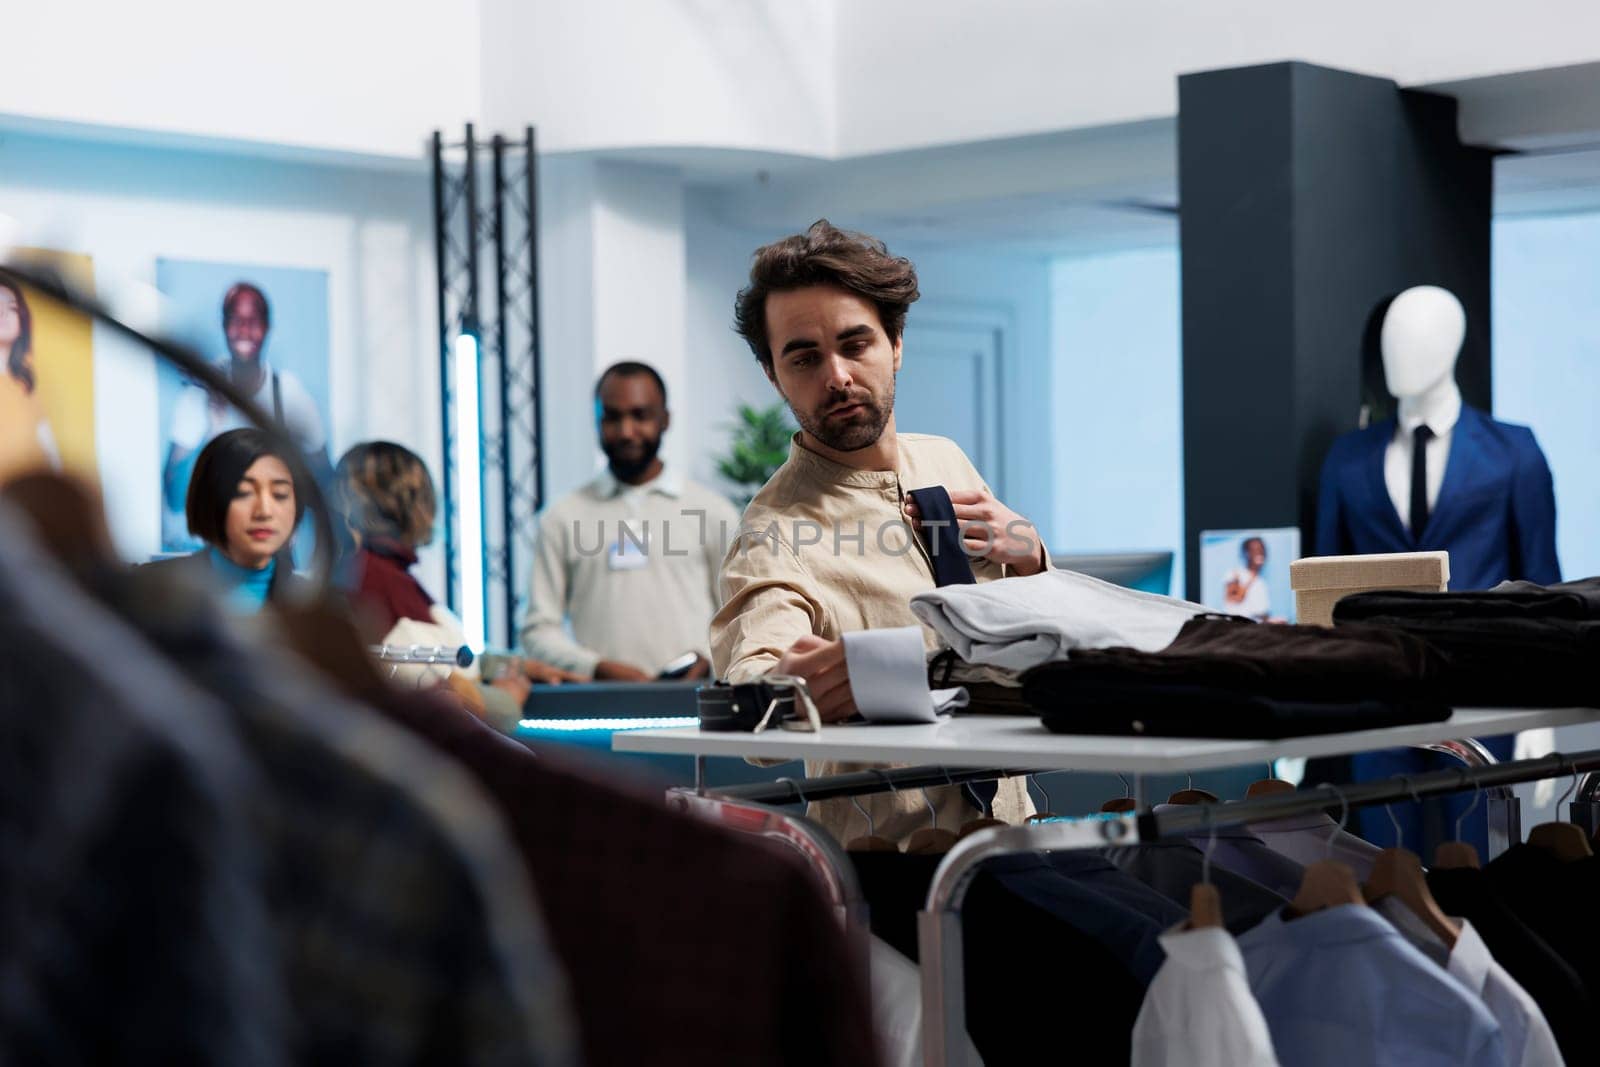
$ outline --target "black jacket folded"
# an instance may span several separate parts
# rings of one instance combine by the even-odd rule
[[[1069,661],[1040,666],[1024,676],[1024,696],[1052,731],[1067,733],[1207,737],[1272,738],[1369,729],[1447,719],[1450,708],[1434,688],[1445,667],[1442,657],[1417,637],[1385,627],[1354,626],[1337,628],[1266,625],[1210,616],[1190,620],[1169,647],[1154,653],[1124,648],[1076,651]]]
[[[1083,681],[1055,687],[1048,678],[1032,678],[1026,685],[1027,696],[1047,728],[1056,733],[1123,736],[1136,735],[1208,738],[1268,739],[1349,732],[1444,720],[1450,716],[1450,706],[1438,702],[1412,701],[1353,700],[1320,702],[1275,698],[1211,687],[1142,682],[1111,682]]]
[[[1440,698],[1459,706],[1504,706],[1515,707],[1590,706],[1600,703],[1600,680],[1591,667],[1600,651],[1600,577],[1548,586],[1509,581],[1487,591],[1454,593],[1373,592],[1345,597],[1335,607],[1336,632],[1350,625],[1377,625],[1397,629],[1422,639],[1439,652],[1444,665],[1437,682]]]
[[[1386,618],[1473,619],[1496,623],[1520,619],[1600,621],[1600,576],[1545,586],[1525,581],[1505,581],[1489,590],[1441,593],[1385,591],[1355,594],[1341,599],[1335,606],[1335,622],[1356,621]]]

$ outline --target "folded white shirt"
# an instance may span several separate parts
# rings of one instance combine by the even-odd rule
[[[922,632],[917,625],[897,628],[849,632],[842,636],[851,690],[858,712],[871,722],[936,722],[939,715],[968,704],[968,694],[964,688],[929,690]]]
[[[1047,662],[1066,659],[1073,649],[1127,647],[1152,653],[1168,646],[1188,619],[1208,611],[1203,605],[1122,587],[1076,572],[1052,569],[1035,575],[967,585],[950,585],[914,595],[909,604],[917,618],[936,631],[942,641],[963,660],[1020,672]]]

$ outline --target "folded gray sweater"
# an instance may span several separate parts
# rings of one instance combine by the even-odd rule
[[[1186,620],[1209,610],[1198,604],[1121,587],[1071,570],[1048,570],[1040,574],[967,585],[950,585],[912,596],[910,606],[914,614],[964,661],[1020,672],[1047,662],[1066,659],[1073,649],[1122,647],[1156,652],[1171,643]]]

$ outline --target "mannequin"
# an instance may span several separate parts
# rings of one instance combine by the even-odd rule
[[[1464,308],[1452,293],[1435,285],[1407,289],[1393,300],[1381,324],[1380,345],[1387,390],[1398,399],[1398,416],[1340,436],[1333,444],[1322,469],[1315,544],[1318,555],[1447,550],[1452,590],[1482,590],[1512,578],[1548,584],[1561,580],[1555,546],[1555,509],[1552,476],[1530,429],[1501,422],[1463,403],[1454,369],[1467,332]],[[1405,845],[1426,856],[1467,805],[1461,797],[1392,806]],[[1323,765],[1316,772],[1328,780],[1343,777],[1359,782],[1421,772],[1445,765],[1426,753],[1404,749],[1353,756],[1348,770]],[[1362,836],[1387,843],[1394,835],[1387,813],[1359,813]],[[1512,757],[1511,736],[1481,739],[1498,759]],[[1477,826],[1467,832],[1480,849],[1488,847]]]
[[[1497,421],[1463,402],[1453,373],[1466,333],[1465,312],[1453,293],[1435,286],[1418,286],[1402,292],[1390,305],[1381,326],[1380,341],[1386,385],[1399,402],[1398,416],[1341,436],[1334,443],[1323,466],[1315,543],[1317,555],[1442,550],[1450,552],[1450,588],[1460,590],[1486,589],[1507,579],[1526,579],[1546,585],[1560,580],[1555,544],[1555,504],[1550,469],[1530,429]]]

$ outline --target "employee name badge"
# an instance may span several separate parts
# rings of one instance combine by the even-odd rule
[[[624,571],[642,569],[648,565],[648,558],[645,547],[647,536],[636,538],[633,534],[619,532],[619,536],[611,542],[608,548],[608,568],[613,571]]]

